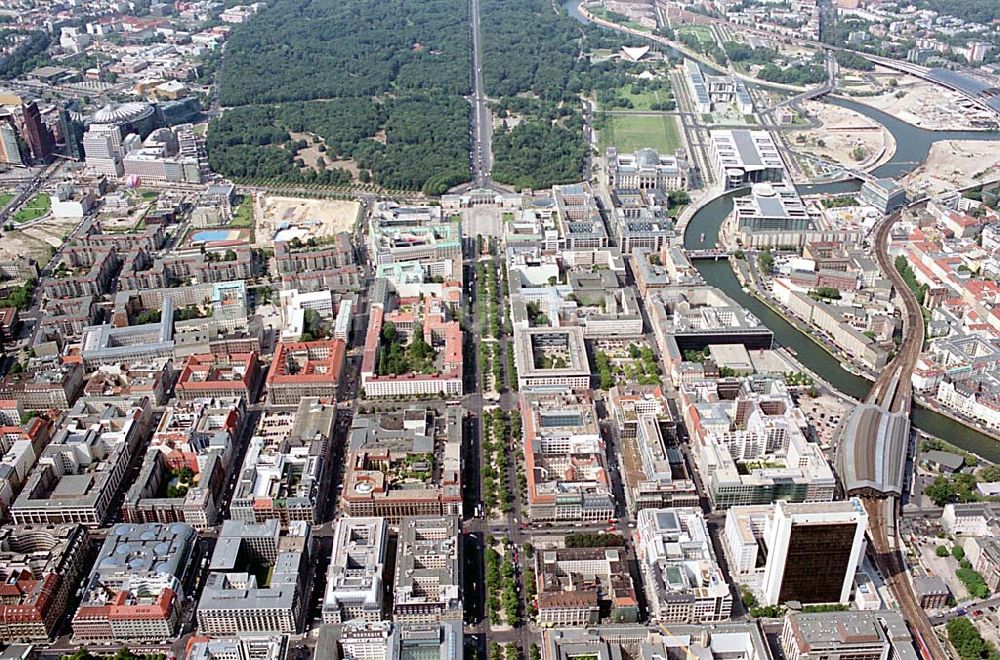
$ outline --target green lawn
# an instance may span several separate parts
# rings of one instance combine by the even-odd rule
[[[15,224],[21,224],[35,220],[48,213],[51,208],[51,201],[49,195],[45,193],[39,193],[15,214],[12,219]]]
[[[254,226],[253,209],[253,202],[251,194],[247,193],[244,196],[242,201],[235,211],[232,219],[229,224],[230,227],[241,227],[248,228]]]
[[[631,91],[633,85],[625,85],[618,91],[618,96],[622,98],[627,98],[632,102],[633,106],[632,110],[641,111],[649,111],[651,104],[663,102],[669,100],[671,97],[668,91],[662,90],[649,90],[636,94]],[[630,110],[625,108],[613,108],[616,110]]]
[[[713,43],[715,40],[710,28],[703,26],[686,26],[677,29],[678,34],[690,33],[697,37],[702,43]]]
[[[2,193],[0,196],[0,210],[6,207],[16,195],[15,193]]]
[[[602,153],[607,146],[616,146],[620,152],[629,152],[642,148],[652,148],[664,154],[669,154],[682,145],[676,117],[668,115],[655,117],[642,116],[615,115],[607,117],[607,124],[599,133]]]

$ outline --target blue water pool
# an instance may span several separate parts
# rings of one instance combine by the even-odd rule
[[[231,230],[201,230],[193,233],[191,237],[191,242],[207,242],[233,240],[238,237],[238,232]]]

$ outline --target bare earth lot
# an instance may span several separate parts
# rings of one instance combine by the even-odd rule
[[[28,256],[35,259],[42,265],[46,263],[53,250],[63,244],[63,237],[70,232],[76,225],[78,221],[71,219],[57,219],[51,217],[22,230],[3,231],[0,241],[0,259],[8,259],[23,256]]]
[[[968,105],[963,96],[946,88],[909,76],[901,75],[896,77],[898,84],[896,90],[869,97],[857,97],[856,101],[875,107],[905,122],[931,130],[961,130],[975,127],[971,119],[982,112],[962,107]],[[897,98],[897,92],[904,92],[902,98]]]
[[[824,159],[857,167],[866,167],[892,156],[895,146],[888,132],[876,122],[854,111],[827,103],[809,101],[803,104],[804,109],[822,124],[817,128],[791,132],[789,142],[794,150],[810,154]],[[861,160],[854,158],[855,150],[860,148]],[[805,136],[805,143],[797,141],[798,136]]]
[[[933,194],[995,178],[1000,174],[1000,152],[994,143],[987,141],[941,141],[933,144],[927,160],[903,180],[911,191]]]
[[[255,198],[254,216],[256,220],[256,244],[262,246],[272,246],[274,233],[282,226],[296,226],[307,229],[314,237],[324,237],[351,230],[356,220],[360,204],[354,201],[284,197],[261,194]]]

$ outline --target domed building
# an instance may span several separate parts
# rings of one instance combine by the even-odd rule
[[[91,126],[95,125],[116,126],[121,130],[123,136],[132,133],[136,133],[143,139],[149,135],[156,126],[156,113],[154,107],[148,102],[130,102],[117,105],[109,104],[95,112],[90,122]]]

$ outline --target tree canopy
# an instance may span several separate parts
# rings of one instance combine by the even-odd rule
[[[470,41],[468,3],[461,0],[356,0],[347,4],[336,0],[277,0],[250,21],[237,27],[229,40],[219,82],[220,101],[227,106],[345,97],[370,97],[389,93],[421,92],[463,96],[470,90]]]

